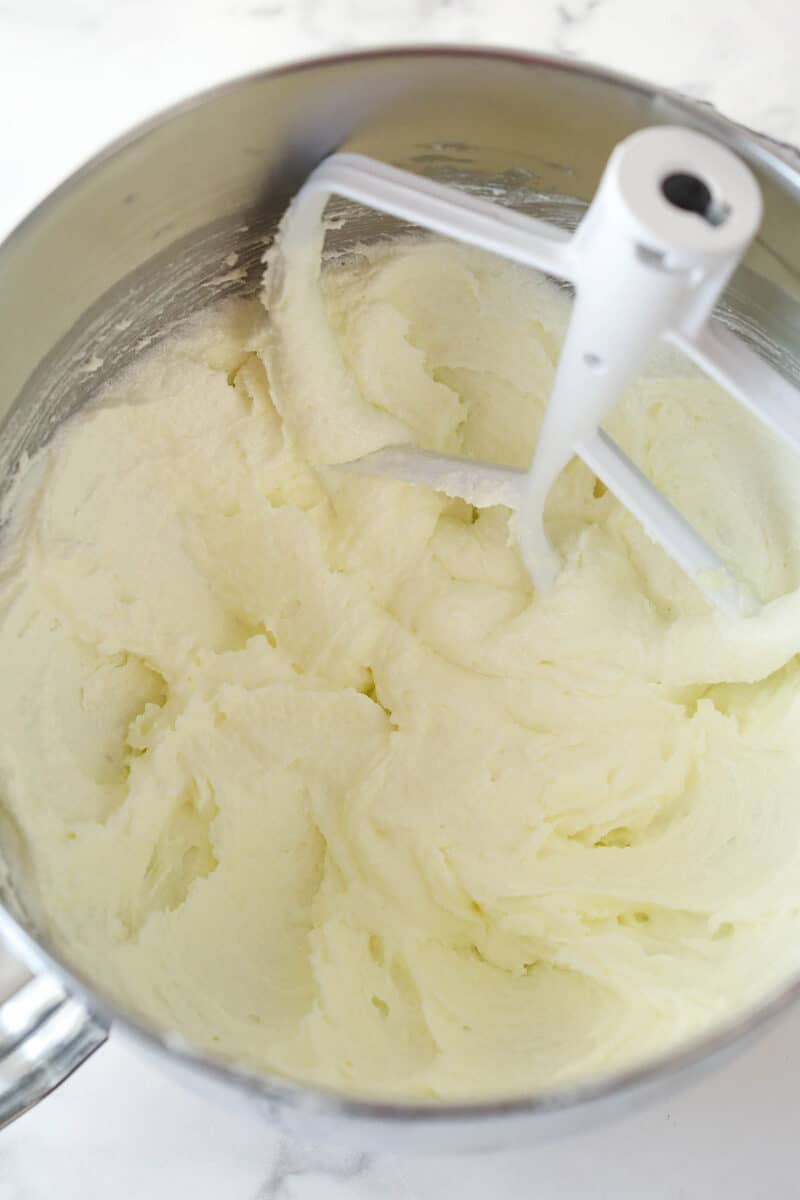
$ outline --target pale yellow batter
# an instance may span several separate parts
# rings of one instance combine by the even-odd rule
[[[271,315],[245,301],[201,318],[185,337],[163,346],[109,393],[106,404],[70,424],[22,488],[0,587],[0,791],[25,896],[72,961],[130,1008],[234,1059],[353,1091],[421,1097],[471,1096],[553,1086],[657,1053],[754,1001],[800,963],[800,481],[797,462],[716,388],[663,357],[614,415],[614,436],[769,602],[760,618],[725,623],[579,462],[567,469],[550,500],[549,528],[567,564],[553,591],[534,596],[502,508],[479,512],[420,487],[349,475],[321,466],[399,440],[526,465],[566,317],[566,302],[551,284],[479,253],[431,242],[388,249],[326,278],[327,316],[301,269]]]

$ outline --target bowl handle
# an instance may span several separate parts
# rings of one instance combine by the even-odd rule
[[[108,1026],[61,986],[53,976],[43,973],[32,977],[0,1006],[0,1130],[41,1100],[62,1082],[104,1042],[108,1035]]]

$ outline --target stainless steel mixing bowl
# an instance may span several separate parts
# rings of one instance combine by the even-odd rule
[[[370,53],[319,60],[245,78],[193,99],[129,134],[76,173],[29,216],[0,249],[0,499],[22,454],[34,452],[121,367],[199,308],[228,294],[254,292],[260,280],[260,258],[286,202],[310,169],[327,153],[343,146],[466,187],[549,219],[573,225],[593,192],[612,146],[639,127],[663,122],[695,126],[727,143],[749,162],[759,180],[766,205],[762,232],[723,298],[725,318],[782,370],[800,383],[800,159],[788,148],[777,146],[687,100],[605,72],[528,55],[439,48]],[[0,928],[35,975],[0,1007],[0,1125],[36,1102],[104,1041],[111,1021],[187,1080],[307,1138],[331,1134],[359,1145],[386,1148],[474,1149],[537,1139],[579,1128],[615,1108],[629,1107],[741,1044],[799,997],[798,980],[731,1025],[636,1070],[562,1090],[473,1104],[376,1103],[249,1072],[203,1055],[173,1033],[126,1014],[104,989],[103,979],[79,977],[65,956],[38,931],[5,878]],[[0,835],[11,878],[22,847],[0,797]],[[339,238],[369,237],[385,227],[374,215],[360,213],[349,221]]]

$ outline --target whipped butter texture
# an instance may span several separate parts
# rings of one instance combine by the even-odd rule
[[[310,255],[274,283],[269,309],[243,300],[213,311],[158,348],[61,433],[25,480],[5,536],[0,591],[0,825],[23,898],[70,961],[125,1007],[230,1059],[353,1092],[422,1098],[469,1097],[553,1087],[655,1055],[753,1003],[800,965],[800,479],[797,462],[720,390],[664,354],[629,392],[612,419],[614,437],[758,592],[766,607],[751,620],[722,619],[579,461],[566,470],[549,498],[548,527],[566,565],[553,590],[535,596],[503,507],[479,511],[423,487],[337,472],[329,465],[398,441],[523,466],[529,462],[567,316],[567,299],[549,282],[485,254],[430,241],[398,244],[326,273],[320,296]]]

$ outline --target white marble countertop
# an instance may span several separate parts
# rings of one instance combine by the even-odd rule
[[[335,48],[412,40],[510,45],[592,60],[669,85],[714,103],[727,114],[785,140],[800,143],[800,74],[795,66],[800,24],[799,0],[496,0],[0,0],[0,235],[79,162],[128,126],[182,96],[237,73]],[[469,1159],[360,1156],[329,1147],[288,1145],[264,1128],[188,1094],[115,1037],[56,1094],[0,1135],[0,1197],[4,1200],[184,1200],[477,1200],[498,1195],[505,1200],[688,1200],[716,1196],[732,1200],[785,1200],[800,1195],[796,1154],[796,1062],[800,1061],[800,1013],[788,1018],[738,1060],[669,1102],[594,1132],[543,1147]]]

